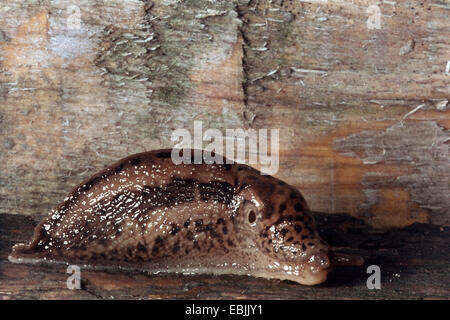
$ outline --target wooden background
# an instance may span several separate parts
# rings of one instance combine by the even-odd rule
[[[81,267],[81,290],[68,290],[67,285],[67,266],[55,265],[51,267],[19,264],[11,264],[7,259],[11,246],[15,243],[28,241],[36,223],[30,216],[4,214],[0,216],[0,300],[17,299],[263,299],[434,299],[450,299],[450,265],[450,251],[448,247],[450,236],[450,228],[416,223],[400,230],[385,230],[375,229],[364,224],[361,220],[338,214],[332,215],[314,214],[321,236],[337,250],[365,257],[365,265],[361,267],[351,267],[336,269],[331,272],[326,282],[317,286],[303,286],[290,281],[270,280],[245,276],[221,275],[223,276],[165,274],[149,275],[142,272],[118,271],[94,271]],[[368,265],[378,265],[381,271],[381,288],[377,290],[369,290],[366,285],[367,278],[371,275],[366,272]]]
[[[127,0],[31,1],[3,0],[0,12],[0,213],[43,216],[80,181],[118,159],[133,153],[173,146],[169,136],[175,128],[193,129],[193,120],[202,120],[204,128],[280,128],[280,169],[276,176],[299,188],[314,211],[342,213],[357,217],[374,227],[404,227],[416,222],[446,225],[450,223],[449,160],[449,141],[450,55],[450,4],[449,0],[367,1],[320,0],[298,1],[205,1],[182,0],[149,1]],[[375,11],[371,5],[380,9],[380,28],[369,28]],[[80,25],[75,22],[79,13]]]

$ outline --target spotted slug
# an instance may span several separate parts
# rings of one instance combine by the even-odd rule
[[[72,191],[67,198],[36,226],[32,240],[27,244],[15,244],[8,259],[14,263],[66,263],[97,267],[141,270],[152,273],[164,272],[248,275],[272,279],[290,280],[306,285],[314,285],[324,282],[333,264],[361,264],[361,260],[334,254],[328,245],[320,238],[309,209],[302,195],[297,189],[274,177],[261,174],[258,170],[246,165],[237,163],[230,164],[221,156],[224,164],[174,164],[171,157],[172,149],[164,149],[132,155],[115,163],[83,182]],[[195,151],[191,150],[192,160]]]

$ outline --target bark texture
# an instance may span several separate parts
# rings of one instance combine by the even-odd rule
[[[175,128],[193,129],[193,120],[202,120],[204,128],[280,128],[280,169],[276,176],[298,187],[314,210],[331,213],[344,213],[360,218],[375,227],[404,227],[416,222],[448,225],[450,221],[449,162],[449,101],[450,3],[444,0],[378,1],[357,0],[251,1],[162,0],[153,2],[136,0],[28,1],[7,0],[2,2],[0,15],[0,214],[43,215],[63,199],[73,186],[110,163],[131,153],[171,146],[170,135]]]

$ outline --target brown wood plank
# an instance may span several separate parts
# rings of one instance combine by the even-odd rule
[[[359,220],[341,215],[315,214],[319,228],[325,240],[343,252],[362,255],[366,259],[364,267],[358,268],[352,267],[333,271],[326,283],[311,288],[287,281],[269,280],[244,276],[177,275],[171,274],[148,275],[137,272],[110,272],[92,271],[81,269],[81,290],[69,290],[66,286],[67,275],[65,266],[44,267],[12,264],[7,259],[11,246],[15,243],[29,240],[36,222],[27,216],[0,214],[0,299],[7,299],[252,299],[450,299],[450,282],[448,277],[450,256],[448,244],[450,237],[450,229],[446,227],[437,227],[424,224],[415,224],[402,230],[392,231],[382,231],[371,228]],[[372,264],[378,265],[381,270],[381,290],[368,290],[366,286],[366,267]]]
[[[132,153],[173,146],[169,136],[175,128],[193,129],[193,120],[202,120],[204,128],[280,128],[280,169],[277,176],[300,189],[313,210],[330,213],[341,213],[360,218],[374,227],[405,227],[417,222],[448,226],[450,221],[449,162],[449,110],[450,90],[447,66],[450,49],[449,1],[439,0],[383,1],[377,4],[380,14],[380,28],[368,28],[371,1],[279,1],[260,0],[210,1],[111,1],[81,0],[72,2],[80,9],[80,28],[74,29],[68,24],[73,14],[65,2],[7,0],[0,10],[0,214],[43,216],[82,180],[114,161]]]

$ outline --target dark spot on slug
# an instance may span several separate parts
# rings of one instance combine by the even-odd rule
[[[179,240],[174,246],[172,249],[172,253],[175,253],[179,251],[180,247]]]
[[[227,242],[229,246],[234,246],[234,244],[232,240],[228,239]]]
[[[304,221],[304,217],[300,215],[298,216],[293,216],[291,215],[287,217],[287,219],[289,222],[296,221]]]
[[[279,208],[279,213],[283,213],[286,209],[286,203],[285,205],[284,203],[280,205]]]
[[[190,219],[187,219],[184,223],[184,227],[187,228],[190,224]]]
[[[290,237],[285,241],[290,242],[294,239],[294,238],[292,236]]]
[[[214,230],[214,226],[212,222],[211,222],[206,225],[205,226],[202,219],[200,219],[195,222],[195,231],[198,232],[210,232],[212,236]]]
[[[216,230],[212,227],[212,222],[211,225],[210,235],[212,238],[216,238],[220,236],[219,235]]]
[[[228,229],[225,225],[222,229],[223,233],[226,234],[228,233]]]
[[[137,246],[138,253],[139,252],[147,252],[147,248],[144,246],[139,242]]]
[[[203,224],[203,220],[201,219],[199,219],[194,222],[194,223],[196,227],[201,227]]]
[[[180,227],[174,223],[172,224],[172,228],[170,232],[171,235],[175,235],[180,231]]]
[[[161,236],[157,236],[155,240],[155,242],[152,248],[152,255],[155,255],[159,253],[161,248],[163,247],[164,243],[164,241],[162,237]]]
[[[298,212],[302,212],[303,210],[303,205],[299,202],[298,202],[294,205],[294,209]]]
[[[130,161],[131,164],[136,166],[140,164],[142,161],[143,160],[139,157],[132,159]]]
[[[193,243],[193,247],[198,250],[200,250],[200,248],[199,244],[197,240],[194,240]]]
[[[306,249],[306,247],[304,243],[302,243],[302,250],[305,251]]]
[[[83,185],[79,190],[79,192],[85,192],[89,191],[92,187],[92,185],[88,183],[88,184]]]
[[[294,228],[297,233],[300,233],[302,231],[302,227],[300,225],[296,224],[295,223]]]
[[[266,189],[269,190],[275,190],[276,187],[271,183],[269,181],[265,181],[264,184]],[[268,176],[264,176],[262,177],[266,177]]]
[[[216,223],[219,224],[220,224],[224,223],[224,219],[222,218],[218,218]]]
[[[290,198],[293,199],[297,198],[297,193],[293,191],[293,192],[290,193]]]
[[[158,158],[163,159],[170,158],[171,156],[171,152],[159,152],[161,153],[157,153],[156,156]]]
[[[280,232],[284,237],[289,231],[287,228],[283,228]]]
[[[124,164],[121,164],[115,168],[114,171],[115,173],[119,173],[123,170],[124,166]]]
[[[190,240],[194,240],[194,236],[192,232],[192,231],[189,230],[187,233],[187,239]]]

